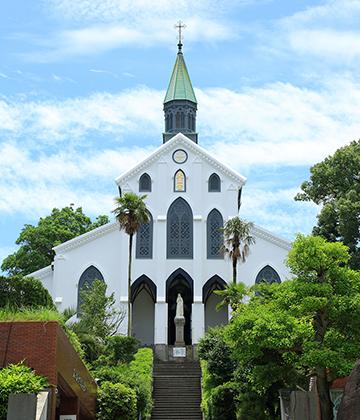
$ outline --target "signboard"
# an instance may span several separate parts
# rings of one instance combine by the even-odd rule
[[[173,350],[173,357],[186,357],[186,348],[184,347],[174,347]]]
[[[75,415],[60,415],[60,420],[77,420],[77,416]]]

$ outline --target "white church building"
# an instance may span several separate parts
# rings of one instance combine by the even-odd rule
[[[162,145],[152,154],[115,179],[120,195],[129,192],[147,195],[146,204],[151,215],[150,223],[142,226],[135,239],[132,278],[133,335],[146,345],[164,346],[174,344],[175,338],[174,320],[177,294],[181,292],[184,302],[185,328],[185,341],[187,345],[196,344],[209,327],[228,322],[228,308],[217,311],[215,307],[220,300],[213,290],[222,289],[232,278],[232,263],[219,250],[224,241],[220,229],[228,219],[239,214],[241,195],[246,179],[238,173],[219,161],[199,145],[196,124],[197,102],[184,59],[180,41],[174,67],[164,102],[165,126]],[[31,274],[40,280],[49,291],[60,310],[78,306],[81,287],[97,278],[106,282],[108,294],[114,292],[117,302],[126,308],[127,298],[128,237],[115,221],[54,247],[56,255],[52,265]],[[252,234],[256,241],[246,262],[238,265],[238,279],[250,286],[259,281],[280,282],[290,275],[284,261],[290,248],[290,243],[255,225]],[[121,327],[123,333],[127,331],[126,318]]]

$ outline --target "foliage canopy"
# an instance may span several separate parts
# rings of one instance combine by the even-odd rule
[[[318,216],[318,223],[313,230],[313,234],[322,236],[331,242],[340,241],[349,247],[351,257],[350,266],[355,269],[360,269],[360,149],[360,140],[352,142],[348,145],[337,150],[333,155],[328,157],[323,161],[313,166],[310,170],[310,180],[303,182],[301,186],[302,192],[296,195],[295,199],[301,201],[312,201],[317,204],[323,206]]]
[[[15,243],[20,246],[18,250],[4,259],[1,266],[2,270],[10,275],[15,275],[17,274],[26,275],[38,270],[49,265],[53,261],[54,255],[53,247],[94,229],[109,222],[108,217],[103,215],[98,216],[94,222],[87,216],[83,212],[81,207],[75,209],[71,205],[62,209],[54,208],[49,216],[40,218],[36,226],[29,224],[25,225]]]
[[[0,308],[8,307],[17,308],[21,308],[28,307],[35,308],[39,307],[54,308],[53,301],[50,294],[44,287],[40,281],[34,278],[26,277],[24,278],[20,276],[6,277],[0,276]]]

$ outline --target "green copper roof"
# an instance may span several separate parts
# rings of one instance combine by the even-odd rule
[[[195,95],[188,72],[186,66],[182,52],[179,51],[176,60],[167,91],[164,101],[164,103],[175,100],[188,100],[197,103]]]

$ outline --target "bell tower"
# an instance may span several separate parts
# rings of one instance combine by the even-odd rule
[[[179,31],[179,39],[177,56],[169,84],[164,101],[165,127],[165,131],[163,134],[163,144],[178,133],[181,132],[197,144],[198,140],[198,135],[196,131],[196,120],[197,102],[190,78],[186,66],[182,50],[183,46],[181,32],[185,26],[180,20],[176,26]]]

